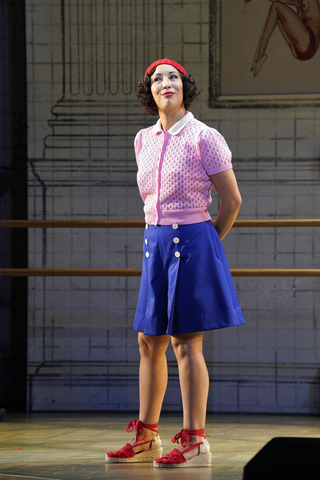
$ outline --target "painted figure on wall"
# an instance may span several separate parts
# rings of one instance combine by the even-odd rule
[[[267,59],[266,49],[271,36],[277,24],[294,57],[300,60],[308,60],[314,56],[318,49],[320,41],[320,9],[319,0],[296,0],[278,1],[270,0],[272,3],[261,35],[258,44],[251,70],[254,76],[258,74]],[[251,0],[243,0],[247,3]],[[295,7],[296,11],[292,8]]]

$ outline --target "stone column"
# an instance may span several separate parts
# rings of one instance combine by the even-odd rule
[[[114,135],[119,136],[131,125],[146,125],[146,117],[135,95],[137,83],[149,63],[163,55],[163,42],[162,33],[164,0],[76,0],[61,0],[61,11],[63,62],[62,97],[52,109],[54,119],[49,121],[53,133],[45,138],[44,158],[90,160],[105,158],[105,148],[109,147]]]

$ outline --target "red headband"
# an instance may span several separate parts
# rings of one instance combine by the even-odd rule
[[[166,64],[171,65],[177,69],[177,70],[185,75],[187,75],[186,71],[181,65],[176,62],[166,58],[162,59],[161,59],[154,62],[148,67],[145,73],[145,76],[147,76],[148,72],[149,72],[154,68],[159,65]]]

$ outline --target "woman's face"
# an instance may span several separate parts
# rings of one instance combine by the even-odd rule
[[[177,69],[170,65],[164,64],[157,67],[154,73],[151,77],[151,92],[159,111],[166,113],[174,114],[182,108],[184,107],[183,100],[183,82]]]

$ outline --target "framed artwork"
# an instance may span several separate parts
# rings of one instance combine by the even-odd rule
[[[320,7],[319,0],[290,0],[286,1],[258,0],[211,0],[210,13],[209,104],[210,108],[254,107],[320,106]]]

